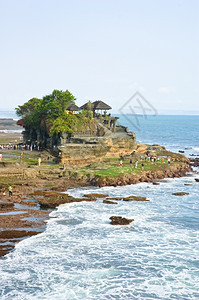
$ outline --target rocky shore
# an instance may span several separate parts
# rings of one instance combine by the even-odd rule
[[[172,162],[169,166],[165,161],[156,165],[147,165],[148,169],[142,170],[129,169],[127,163],[119,173],[113,176],[106,173],[106,168],[111,168],[107,162],[100,166],[92,165],[87,166],[83,169],[77,166],[70,169],[66,169],[61,165],[49,165],[46,162],[39,166],[37,164],[29,166],[27,162],[12,161],[6,160],[1,164],[0,181],[0,256],[2,257],[13,249],[16,243],[27,237],[40,233],[44,230],[51,211],[61,204],[66,203],[85,201],[95,201],[100,197],[98,194],[86,195],[82,198],[76,198],[72,197],[66,193],[67,189],[71,188],[91,185],[100,187],[105,186],[118,186],[132,184],[136,184],[142,182],[149,182],[155,185],[162,184],[157,181],[166,178],[171,178],[184,176],[192,170],[190,162],[184,155],[168,152],[172,158]],[[117,200],[130,201],[148,201],[142,197],[129,196],[125,199],[112,199],[107,195],[101,195],[104,200],[103,204],[117,204]],[[122,220],[121,224],[126,224],[129,222],[114,215],[114,221]],[[13,195],[9,197],[8,190],[8,185],[12,185]],[[114,170],[119,167],[116,161],[110,166]],[[139,148],[146,152],[146,146],[143,145]],[[43,162],[46,155],[40,153]],[[157,151],[162,150],[159,145]],[[154,153],[155,147],[151,147]],[[157,152],[162,155],[165,152]]]

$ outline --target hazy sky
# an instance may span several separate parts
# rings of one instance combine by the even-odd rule
[[[0,97],[1,109],[13,109],[34,97],[41,97],[52,92],[53,89],[68,90],[76,96],[78,105],[82,104],[87,101],[103,100],[111,105],[115,112],[138,90],[160,113],[162,110],[199,111],[199,0],[39,0],[0,0],[0,10],[1,14],[0,23],[0,76],[1,90]]]

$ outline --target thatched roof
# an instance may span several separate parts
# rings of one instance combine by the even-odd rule
[[[92,101],[88,101],[88,102],[81,106],[80,109],[84,109],[91,110],[93,109],[93,103],[90,102]]]
[[[112,109],[109,105],[100,100],[93,102],[94,107],[92,108],[95,110],[108,110]]]
[[[70,104],[69,106],[68,104],[67,110],[72,111],[78,111],[81,109],[75,104]]]

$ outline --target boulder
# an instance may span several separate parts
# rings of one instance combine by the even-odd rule
[[[195,178],[195,181],[198,182],[199,182],[199,178]]]
[[[109,218],[111,220],[110,224],[113,225],[127,225],[134,221],[134,219],[129,219],[119,216],[113,216]]]

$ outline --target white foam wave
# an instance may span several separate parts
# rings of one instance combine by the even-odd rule
[[[198,276],[197,272],[198,242],[198,202],[197,198],[198,186],[193,177],[186,177],[182,178],[170,179],[157,186],[147,183],[143,183],[136,185],[118,187],[88,188],[70,190],[69,194],[80,197],[84,194],[96,192],[110,195],[114,197],[131,195],[146,196],[151,202],[132,202],[118,201],[117,205],[104,204],[102,199],[92,202],[83,202],[60,205],[57,210],[51,213],[51,218],[48,222],[46,231],[21,242],[16,246],[16,250],[8,255],[0,263],[1,299],[112,299],[190,299],[198,299],[197,284]],[[119,215],[129,218],[135,218],[134,222],[127,226],[111,226],[109,217],[113,215]],[[171,195],[175,191],[186,191],[190,194],[182,197]],[[184,187],[185,182],[193,185]]]

